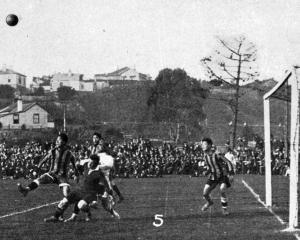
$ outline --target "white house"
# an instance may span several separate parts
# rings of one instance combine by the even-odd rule
[[[81,80],[80,82],[80,86],[79,91],[95,91],[96,89],[96,83],[94,79],[90,79],[88,80]]]
[[[57,91],[58,88],[62,86],[67,86],[72,88],[77,91],[95,91],[96,89],[96,83],[94,79],[91,79],[87,80],[83,79],[83,74],[75,74],[70,71],[67,73],[58,73],[54,74],[51,80],[51,91]]]
[[[21,128],[30,129],[53,128],[54,128],[54,122],[49,121],[49,113],[36,102],[30,103],[24,103],[20,98],[17,102],[10,105],[0,110],[0,122],[3,129],[23,129]]]
[[[128,67],[124,67],[113,72],[105,74],[95,74],[95,78],[97,85],[97,86],[104,82],[110,85],[117,85],[126,84],[134,82],[147,81],[151,80],[151,76],[141,73],[138,72],[134,69]]]
[[[77,91],[80,91],[80,83],[83,79],[83,74],[75,74],[70,71],[67,73],[58,73],[54,74],[51,80],[51,90],[53,91],[57,91],[58,88],[62,86],[67,86],[73,88]]]
[[[0,85],[9,85],[15,88],[19,87],[23,87],[26,88],[26,76],[13,70],[6,68],[2,68],[4,69],[0,70]]]

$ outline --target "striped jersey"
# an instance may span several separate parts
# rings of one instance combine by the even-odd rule
[[[89,147],[90,155],[94,154],[98,154],[103,151],[103,147],[99,144],[95,145],[93,145]]]
[[[210,174],[210,179],[212,180],[216,180],[224,176],[226,176],[229,174],[234,174],[234,169],[232,163],[224,157],[216,154],[216,153],[211,151],[209,152],[204,153],[204,157],[205,163],[207,167]]]
[[[77,169],[75,165],[75,159],[73,155],[68,148],[69,147],[62,147],[58,148],[55,148],[51,149],[46,157],[39,163],[39,167],[45,162],[50,159],[50,167],[49,172],[56,174],[60,176],[67,176],[69,163],[70,164],[71,162],[74,168],[75,174],[75,175],[79,175]]]

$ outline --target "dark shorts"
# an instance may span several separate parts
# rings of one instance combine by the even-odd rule
[[[69,195],[67,197],[69,203],[72,204],[73,204],[82,200],[86,201],[88,204],[94,201],[97,201],[97,195],[100,194],[102,195],[103,194],[105,190],[104,186],[99,185],[99,189],[96,190],[98,191],[89,191],[77,190],[71,191]]]
[[[88,204],[94,201],[97,201],[97,193],[95,192],[89,192],[91,193],[86,192],[76,191],[72,191],[67,197],[69,203],[72,204],[79,202],[81,200],[83,200],[87,202]]]
[[[227,188],[231,187],[231,184],[229,180],[228,176],[223,176],[219,178],[215,180],[214,180],[210,178],[207,180],[206,184],[212,186],[212,185],[216,185],[220,184],[220,185],[224,183],[226,184]]]
[[[66,186],[70,186],[69,181],[68,183],[68,178],[64,176],[60,176],[56,174],[52,173],[44,173],[44,174],[40,176],[37,180],[38,180],[40,184],[58,184],[60,188],[61,187]]]

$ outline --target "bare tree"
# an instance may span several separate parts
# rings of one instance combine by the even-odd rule
[[[240,88],[242,84],[250,81],[255,79],[258,75],[257,69],[255,64],[257,51],[256,46],[251,42],[247,41],[244,36],[239,36],[226,41],[218,37],[217,36],[218,45],[212,55],[208,57],[201,59],[201,63],[205,68],[210,79],[220,81],[225,84],[232,86],[234,89],[234,93],[232,97],[219,99],[222,101],[225,101],[230,107],[233,113],[232,147],[235,147],[236,139],[237,125],[239,108]]]

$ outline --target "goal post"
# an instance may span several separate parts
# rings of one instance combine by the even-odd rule
[[[270,100],[272,98],[278,99],[290,102],[291,109],[290,134],[290,164],[289,187],[289,223],[288,230],[293,230],[298,227],[298,181],[299,139],[299,86],[300,86],[297,72],[299,67],[294,67],[287,75],[284,79],[277,83],[276,86],[264,95],[264,129],[265,151],[265,205],[272,208],[272,193],[271,154],[271,145]],[[285,91],[286,83],[290,87],[291,91],[289,92]]]
[[[299,96],[298,81],[296,73],[296,68],[295,71],[295,78],[292,79],[291,84],[291,121],[290,152],[290,180],[289,203],[289,228],[293,228],[298,227],[298,170],[299,148]]]
[[[273,206],[272,205],[272,194],[271,173],[271,139],[270,118],[270,99],[268,98],[264,100],[264,132],[265,160],[265,194],[266,192],[265,204],[269,207]]]

